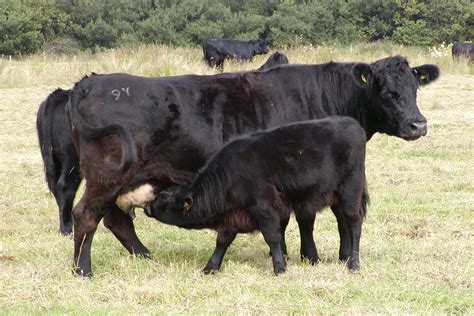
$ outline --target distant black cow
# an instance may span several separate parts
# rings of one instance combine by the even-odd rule
[[[160,193],[158,201],[146,208],[147,214],[165,223],[189,229],[213,228],[218,232],[215,251],[203,270],[206,273],[219,269],[225,252],[238,233],[245,233],[260,230],[271,251],[275,275],[284,272],[286,267],[282,246],[282,227],[288,222],[290,210],[294,209],[298,223],[309,215],[313,219],[316,212],[327,206],[331,206],[333,212],[344,219],[343,223],[350,236],[350,257],[347,266],[352,270],[359,269],[359,243],[363,219],[365,215],[368,195],[365,191],[365,150],[366,134],[357,121],[351,118],[334,116],[327,119],[300,122],[259,133],[232,141],[215,154],[189,185],[178,186]]]
[[[81,181],[81,177],[79,167],[79,158],[70,135],[68,118],[65,111],[65,106],[69,99],[70,90],[57,89],[53,92],[40,104],[37,116],[37,131],[40,148],[44,165],[45,176],[49,189],[55,197],[59,210],[59,215],[60,221],[59,230],[61,234],[66,235],[72,233],[72,221],[71,212],[75,195]]]
[[[284,54],[277,51],[278,52],[273,53],[261,67],[256,70],[263,71],[279,65],[287,64],[289,63],[288,59]]]
[[[99,221],[104,217],[104,223],[131,253],[149,256],[149,252],[137,237],[132,220],[115,203],[118,197],[133,192],[141,193],[140,186],[147,182],[159,191],[191,180],[194,174],[223,143],[235,137],[293,122],[336,115],[353,117],[360,123],[369,139],[377,132],[412,140],[427,134],[427,121],[418,109],[416,98],[418,88],[435,80],[440,74],[436,65],[410,67],[405,57],[395,56],[382,59],[370,64],[362,63],[330,63],[315,65],[283,65],[264,71],[219,74],[208,76],[191,75],[171,77],[149,78],[122,74],[94,75],[75,84],[68,106],[73,140],[78,150],[83,174],[86,180],[86,189],[80,201],[73,209],[74,225],[74,257],[77,274],[91,275],[91,243]],[[306,240],[312,238],[314,218],[309,215],[299,226],[302,243],[301,255],[314,262],[319,259],[315,248],[308,246]],[[350,236],[344,224],[344,219],[336,214],[340,237],[340,260],[347,260],[350,255]]]
[[[452,55],[453,59],[460,58],[467,58],[471,60],[472,61],[474,61],[474,43],[463,42],[459,41],[460,42],[455,42],[452,47]]]
[[[251,60],[254,55],[269,53],[264,41],[261,39],[246,41],[241,41],[228,39],[210,38],[203,41],[203,48],[204,58],[210,67],[216,67],[222,70],[224,61],[227,58],[234,59]]]

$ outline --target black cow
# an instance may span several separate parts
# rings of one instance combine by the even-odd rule
[[[68,121],[65,110],[65,106],[69,98],[70,90],[57,89],[48,96],[40,105],[37,116],[37,132],[43,160],[46,178],[49,190],[54,194],[59,210],[60,217],[59,232],[64,235],[72,234],[72,229],[71,213],[74,198],[82,179],[79,169],[79,159],[73,142],[69,132]],[[281,64],[287,64],[289,59],[283,54],[275,51],[258,70],[262,71]],[[123,201],[120,198],[117,202],[121,208],[129,207],[126,204],[131,202],[127,200]],[[133,219],[135,215],[133,209],[129,209],[129,216]],[[47,111],[44,110],[48,107]]]
[[[230,142],[214,155],[189,185],[178,186],[160,193],[158,201],[146,208],[147,214],[165,223],[189,229],[213,228],[218,232],[215,250],[203,271],[209,273],[220,268],[224,254],[238,233],[245,233],[260,230],[270,248],[273,261],[274,273],[279,274],[286,270],[281,232],[285,229],[289,219],[290,209],[294,209],[298,224],[309,216],[314,218],[316,212],[327,206],[331,207],[336,216],[344,218],[343,223],[350,236],[350,246],[348,266],[351,270],[359,269],[359,244],[362,222],[365,215],[368,198],[365,188],[365,132],[353,118],[333,116],[329,118],[290,124]]]
[[[122,74],[94,75],[75,84],[68,107],[74,143],[78,149],[83,175],[87,181],[84,195],[73,210],[74,224],[74,257],[77,274],[91,275],[90,251],[92,239],[98,223],[103,218],[105,224],[131,253],[149,256],[149,252],[137,237],[131,219],[115,205],[116,198],[149,182],[158,190],[191,180],[194,174],[205,162],[207,157],[221,147],[223,143],[237,136],[289,123],[334,115],[351,116],[360,123],[369,139],[377,132],[412,140],[427,134],[426,120],[420,113],[416,103],[417,87],[433,82],[439,75],[439,68],[433,64],[411,68],[404,57],[395,56],[379,60],[371,64],[361,63],[329,63],[317,65],[283,65],[262,72],[230,73],[207,76],[190,75],[173,77],[147,78]],[[348,258],[350,236],[344,225],[344,218],[337,217],[341,241],[340,258]],[[313,226],[300,224],[301,239],[306,240],[312,234]],[[303,256],[311,255],[313,262],[318,260],[317,253],[309,249],[300,249]],[[314,218],[308,217],[307,222],[313,224]]]
[[[57,89],[53,92],[40,104],[37,116],[37,131],[40,148],[44,165],[45,176],[48,187],[55,197],[59,210],[59,220],[60,218],[59,232],[64,235],[72,233],[72,221],[71,212],[75,195],[81,181],[81,176],[79,166],[79,158],[70,135],[68,118],[65,111],[65,106],[69,99],[70,90]]]
[[[452,49],[452,55],[453,59],[460,58],[467,58],[471,60],[472,61],[474,61],[474,43],[473,43],[458,41],[453,44]]]
[[[268,49],[265,45],[265,41],[261,39],[246,41],[241,41],[228,39],[210,38],[204,41],[202,45],[203,47],[204,58],[210,67],[216,67],[222,71],[224,60],[228,58],[246,60],[251,60],[255,55],[268,53]]]
[[[261,71],[262,71],[275,67],[279,65],[287,64],[289,63],[288,58],[284,54],[277,51],[278,52],[273,53],[261,67],[256,70]]]

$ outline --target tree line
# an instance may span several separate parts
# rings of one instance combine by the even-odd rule
[[[81,49],[93,51],[120,46],[153,43],[181,46],[198,46],[208,37],[220,37],[236,39],[250,39],[263,38],[272,47],[291,47],[304,45],[347,44],[364,41],[388,40],[405,45],[428,46],[459,40],[472,40],[474,36],[474,3],[470,0],[249,0],[37,0],[0,0],[0,54],[8,55],[29,54],[44,50],[65,53]]]

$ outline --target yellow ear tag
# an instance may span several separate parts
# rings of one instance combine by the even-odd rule
[[[361,74],[361,80],[365,83],[367,83],[367,79],[365,75],[366,74]]]
[[[422,80],[424,80],[428,77],[424,74],[422,74],[418,77]]]
[[[191,206],[186,200],[183,204],[183,209],[186,210],[190,209],[191,207]]]

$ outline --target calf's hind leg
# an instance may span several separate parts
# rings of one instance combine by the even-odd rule
[[[346,217],[343,212],[344,211],[336,204],[330,207],[336,217],[338,226],[338,230],[340,238],[339,260],[344,261],[348,260],[351,254],[352,245],[351,244],[351,239],[348,226],[346,221]]]
[[[303,208],[295,208],[295,216],[298,223],[300,234],[300,238],[301,242],[300,251],[301,259],[308,259],[311,264],[315,264],[320,261],[317,250],[314,240],[313,235],[314,225],[316,213],[314,211],[310,211]]]
[[[269,245],[272,258],[273,265],[275,276],[286,271],[286,263],[281,246],[282,240],[282,235],[280,227],[280,220],[277,212],[272,207],[262,204],[250,208],[250,210],[252,217],[256,222],[258,227],[262,233],[266,243]]]
[[[142,243],[139,239],[134,228],[133,222],[129,215],[123,212],[114,204],[110,207],[110,211],[105,215],[104,220],[104,225],[108,228],[127,250],[131,254],[142,256],[146,258],[151,258],[150,252]]]
[[[60,234],[64,235],[68,235],[72,233],[72,211],[73,203],[75,196],[77,190],[81,181],[80,177],[79,172],[76,167],[72,164],[64,164],[61,169],[61,174],[55,187],[53,192],[59,209],[59,230]]]
[[[363,183],[361,184],[354,180],[354,181],[347,182],[341,189],[337,204],[341,211],[337,214],[343,218],[341,225],[345,224],[346,227],[343,233],[348,235],[350,240],[350,251],[346,251],[349,247],[345,246],[341,251],[345,256],[348,252],[350,253],[347,264],[350,270],[357,270],[360,268],[359,255],[359,248],[362,224],[364,213],[361,209],[361,203],[363,188]],[[341,249],[342,247],[342,240],[341,238]]]
[[[213,253],[203,270],[204,273],[207,274],[211,273],[212,271],[216,271],[220,269],[221,264],[226,251],[235,238],[237,234],[233,231],[225,229],[220,229],[218,232],[216,243],[216,247]]]

